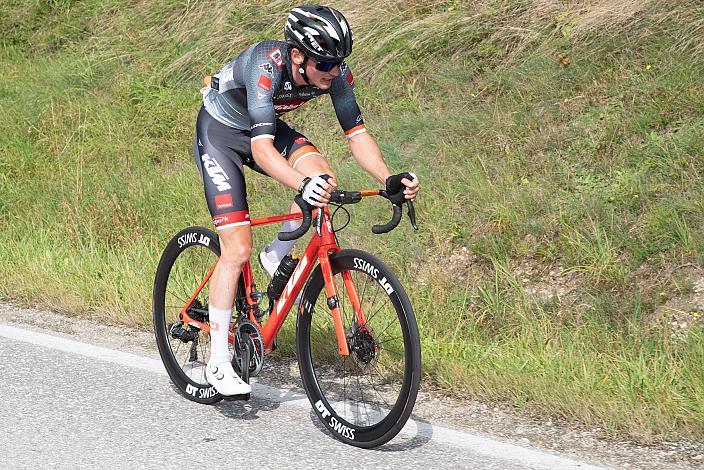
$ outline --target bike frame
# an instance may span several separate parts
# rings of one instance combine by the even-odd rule
[[[330,309],[338,344],[338,354],[345,356],[349,355],[345,327],[342,322],[338,302],[338,297],[329,256],[341,249],[337,243],[332,229],[331,216],[327,206],[321,211],[317,208],[313,213],[313,234],[299,262],[287,283],[279,299],[275,302],[268,319],[263,325],[258,322],[253,313],[259,302],[251,297],[256,290],[252,268],[249,259],[244,266],[241,275],[244,286],[246,301],[250,307],[249,319],[260,327],[266,354],[271,351],[276,337],[303,287],[316,266],[316,262],[320,264],[324,281],[327,298],[327,305]],[[350,271],[344,271],[342,275],[345,289],[354,311],[355,322],[361,326],[367,323]],[[210,279],[218,261],[216,260],[196,291],[182,309],[180,313],[182,321],[209,333],[210,329],[209,325],[194,319],[188,315],[188,309]],[[301,213],[274,216],[250,220],[251,226],[265,225],[303,218]],[[363,191],[363,196],[376,195],[379,191]],[[228,341],[233,344],[234,338],[231,334]]]

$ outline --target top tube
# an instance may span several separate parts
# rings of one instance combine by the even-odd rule
[[[303,218],[303,213],[295,213],[293,214],[288,214],[252,219],[249,221],[251,226],[265,225],[274,223],[278,223],[290,220],[299,220]],[[380,190],[345,191],[344,191],[338,189],[333,192],[333,196],[330,200],[334,202],[335,196],[338,195],[357,193],[362,197],[375,196],[380,194]]]
[[[265,225],[280,222],[291,220],[302,219],[304,215],[301,213],[296,213],[292,214],[279,215],[275,216],[252,219],[250,221],[251,226]]]

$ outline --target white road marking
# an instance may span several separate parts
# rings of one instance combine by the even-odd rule
[[[469,433],[430,423],[411,419],[402,430],[402,434],[428,439],[434,443],[467,450],[477,454],[505,461],[512,461],[537,468],[566,470],[571,469],[587,470],[608,468],[590,464],[535,448],[525,447],[497,440],[477,434]],[[128,367],[137,368],[161,375],[168,375],[161,361],[134,354],[72,340],[66,338],[6,325],[0,323],[0,336],[70,353],[77,354]],[[303,394],[258,383],[253,383],[253,394],[259,398],[263,398],[283,404],[306,408],[310,407],[307,397]]]

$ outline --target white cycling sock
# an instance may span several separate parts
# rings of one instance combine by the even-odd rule
[[[221,363],[230,361],[230,356],[228,346],[228,339],[229,327],[232,314],[232,309],[218,309],[209,304],[209,317],[211,344],[211,351],[209,364],[216,365]]]
[[[265,249],[267,256],[270,260],[279,263],[288,254],[289,254],[296,242],[296,240],[288,241],[281,241],[277,236]],[[298,220],[293,220],[291,221],[287,221],[282,224],[281,232],[289,232],[294,230],[301,226],[302,222]]]

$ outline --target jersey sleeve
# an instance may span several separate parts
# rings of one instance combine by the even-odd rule
[[[340,67],[340,75],[333,80],[330,93],[334,108],[339,122],[347,138],[349,138],[367,131],[358,105],[354,93],[354,79],[348,64],[344,63]]]
[[[275,44],[264,42],[256,45],[246,66],[244,79],[247,98],[247,105],[250,121],[251,140],[253,141],[264,138],[274,139],[276,130],[275,123],[275,112],[273,104],[273,95],[281,80],[282,54],[279,48]]]

